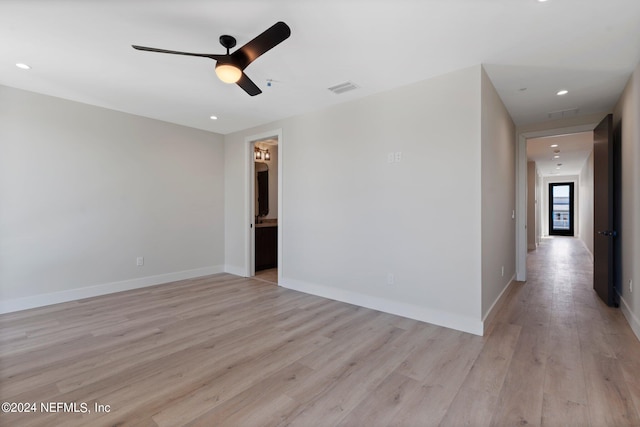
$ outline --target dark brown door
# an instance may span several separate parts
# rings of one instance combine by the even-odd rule
[[[594,288],[598,295],[607,305],[612,306],[616,305],[615,285],[615,267],[614,250],[619,230],[616,230],[614,204],[616,195],[614,177],[617,169],[613,133],[612,115],[610,113],[594,130],[594,269]]]

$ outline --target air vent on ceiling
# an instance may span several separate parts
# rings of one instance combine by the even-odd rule
[[[353,90],[357,89],[358,87],[357,85],[351,82],[346,82],[334,86],[329,88],[328,89],[334,93],[336,94],[340,94]]]
[[[573,108],[575,109],[570,109],[552,112],[548,112],[548,118],[553,119],[557,119],[576,116],[579,112],[579,108]]]

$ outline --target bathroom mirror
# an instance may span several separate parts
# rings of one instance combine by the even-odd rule
[[[261,162],[255,162],[256,186],[256,215],[262,217],[268,215],[269,211],[269,190],[268,165]]]

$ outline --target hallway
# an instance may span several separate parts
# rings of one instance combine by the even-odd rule
[[[610,426],[640,426],[640,344],[619,309],[609,308],[598,298],[592,287],[592,259],[580,240],[570,237],[544,238],[537,250],[529,252],[527,259],[528,281],[523,285],[516,284],[499,316],[495,331],[490,335],[489,341],[510,332],[515,325],[521,326],[511,363],[500,394],[500,400],[493,418],[493,425],[514,425],[498,421],[516,421],[512,415],[517,415],[535,426],[541,410],[541,425]]]

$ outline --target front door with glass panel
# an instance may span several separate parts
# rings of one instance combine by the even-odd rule
[[[574,183],[549,183],[549,235],[555,235],[574,236]]]

